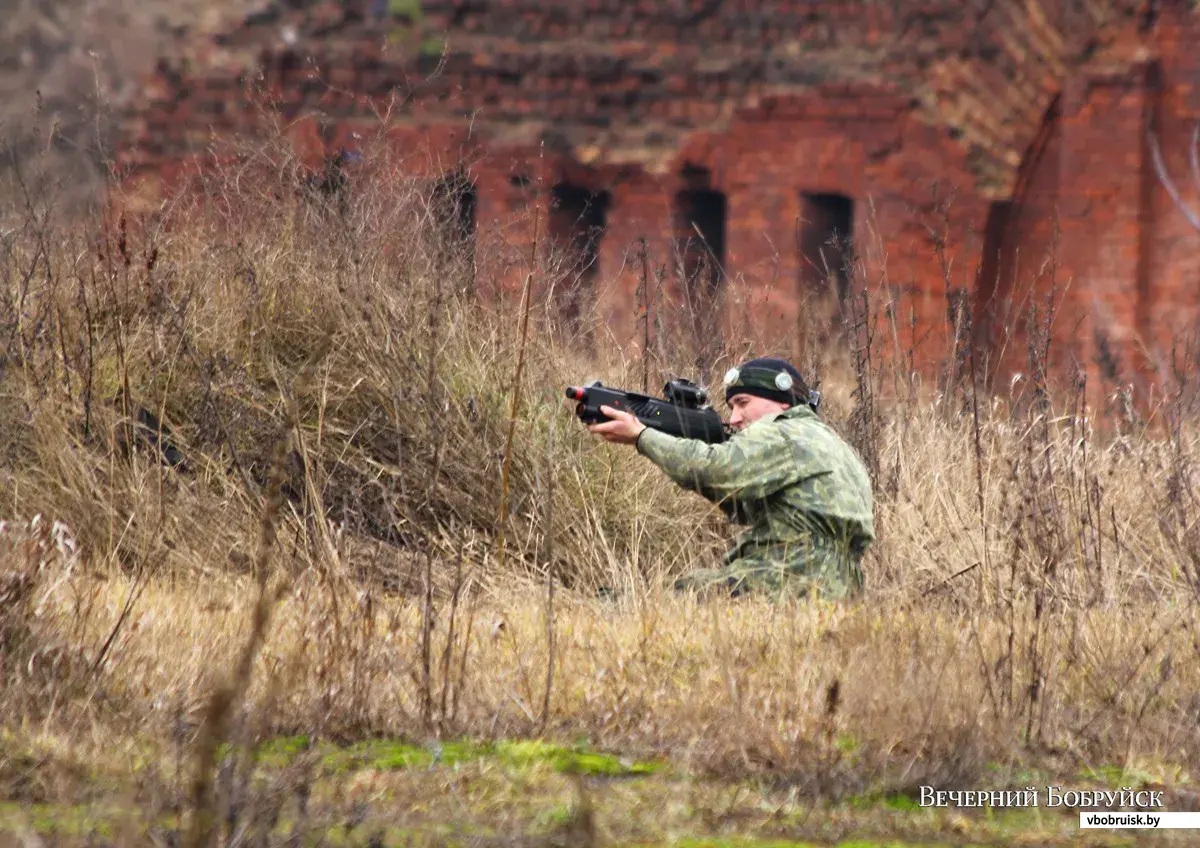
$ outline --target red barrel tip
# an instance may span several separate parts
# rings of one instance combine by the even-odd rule
[[[582,388],[574,387],[567,387],[566,392],[566,397],[573,400],[582,401],[585,393]]]

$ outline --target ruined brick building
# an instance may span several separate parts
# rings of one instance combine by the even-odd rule
[[[676,257],[673,291],[710,301],[736,294],[769,345],[788,351],[805,291],[830,289],[822,263],[833,265],[836,298],[865,282],[895,304],[901,341],[940,359],[950,345],[948,316],[970,317],[974,341],[1000,373],[1026,367],[1021,307],[1053,297],[1059,310],[1053,329],[1058,362],[1079,361],[1095,376],[1121,381],[1155,379],[1175,333],[1191,331],[1200,319],[1200,233],[1171,198],[1154,166],[1154,140],[1183,201],[1200,208],[1193,130],[1200,120],[1200,14],[1191,0],[447,0],[276,3],[177,61],[161,62],[129,124],[123,158],[137,177],[167,180],[216,136],[251,131],[256,119],[242,91],[255,78],[278,101],[302,150],[319,160],[375,127],[370,107],[403,89],[407,100],[388,125],[388,136],[438,177],[459,177],[465,227],[506,219],[528,222],[538,206],[551,238],[575,251],[582,279],[614,281],[597,291],[597,308],[617,338],[636,338],[637,249],[644,237],[654,264]],[[849,235],[861,269],[856,282],[840,276],[834,235]],[[526,222],[504,230],[515,243],[532,238]]]

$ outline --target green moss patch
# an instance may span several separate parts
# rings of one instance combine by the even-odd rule
[[[860,810],[879,808],[908,813],[929,812],[921,807],[917,799],[901,793],[872,793],[852,797],[846,802],[849,807]]]
[[[417,768],[451,767],[474,761],[495,761],[512,768],[525,769],[548,767],[557,773],[613,777],[633,777],[654,774],[666,768],[663,764],[628,760],[609,754],[591,751],[582,746],[566,747],[535,740],[505,741],[493,744],[464,741],[436,742],[420,745],[392,740],[369,740],[343,748],[333,748],[322,754],[321,765],[326,771],[336,773],[367,769],[386,771]],[[299,749],[289,740],[272,745],[270,757],[275,760]]]
[[[388,9],[390,15],[396,18],[401,18],[413,23],[420,21],[422,17],[422,9],[420,0],[389,0]]]
[[[499,743],[493,747],[494,754],[510,765],[517,767],[528,767],[544,763],[550,765],[556,772],[606,776],[610,777],[648,775],[660,771],[664,768],[663,764],[630,761],[608,754],[592,752],[580,747],[568,748],[557,746],[534,740],[505,742]]]
[[[1100,784],[1114,789],[1118,789],[1125,786],[1141,786],[1155,781],[1154,777],[1144,770],[1113,765],[1106,765],[1096,768],[1088,768],[1081,771],[1078,776],[1082,780]]]

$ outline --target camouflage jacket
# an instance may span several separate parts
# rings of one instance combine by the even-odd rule
[[[638,438],[637,450],[657,464],[678,484],[717,504],[733,523],[750,525],[724,559],[724,567],[694,574],[676,584],[678,588],[719,584],[735,593],[755,587],[800,589],[819,586],[823,594],[841,597],[859,593],[863,582],[858,560],[874,538],[873,503],[869,476],[858,454],[808,407],[798,406],[763,417],[722,444],[712,445],[696,440],[678,438],[647,427]]]

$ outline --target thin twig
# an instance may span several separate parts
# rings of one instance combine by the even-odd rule
[[[513,396],[510,411],[501,482],[500,505],[498,523],[498,571],[503,572],[505,552],[507,513],[507,500],[513,440],[520,401],[523,367],[524,367],[532,294],[531,290],[537,253],[539,216],[540,207],[535,206],[534,233],[531,250],[530,269],[525,278],[522,295],[522,309],[518,358],[514,378]]]

